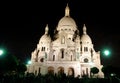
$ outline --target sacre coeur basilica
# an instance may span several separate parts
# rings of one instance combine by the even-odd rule
[[[89,77],[90,77],[91,73],[91,68],[93,67],[97,67],[99,70],[97,77],[101,78],[104,77],[104,76],[101,70],[102,67],[100,57],[100,51],[96,52],[93,46],[93,45],[92,41],[90,37],[87,33],[87,28],[84,23],[83,25],[82,34],[80,37],[79,33],[79,29],[78,31],[77,27],[75,20],[70,16],[70,9],[68,5],[67,5],[65,9],[65,16],[64,16],[60,19],[58,23],[55,31],[54,40],[50,37],[49,31],[49,27],[50,26],[46,25],[45,30],[45,32],[40,39],[38,44],[34,51],[31,54],[31,64],[27,65],[27,71],[25,72],[33,73],[36,75],[40,74],[43,75],[48,74],[46,73],[57,74],[64,73],[68,76],[73,76],[75,77],[80,76],[80,78],[85,75]]]

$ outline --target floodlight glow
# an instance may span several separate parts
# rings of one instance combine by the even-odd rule
[[[3,53],[3,50],[0,50],[0,57]]]
[[[33,63],[29,60],[28,63],[29,64]]]
[[[110,51],[109,50],[105,50],[104,53],[106,56],[110,55]]]

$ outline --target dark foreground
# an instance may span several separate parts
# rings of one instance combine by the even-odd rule
[[[89,78],[85,77],[81,78],[77,77],[76,78],[71,76],[61,75],[56,76],[58,75],[43,75],[45,76],[40,75],[34,76],[36,75],[30,74],[28,75],[5,75],[0,77],[0,83],[120,83],[120,79],[116,77],[101,78]]]

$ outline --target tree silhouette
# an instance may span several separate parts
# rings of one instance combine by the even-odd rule
[[[17,66],[17,73],[24,75],[24,74],[27,69],[26,65],[22,62],[20,60]]]
[[[18,62],[16,56],[9,54],[8,54],[3,58],[0,70],[3,74],[8,73],[12,73],[10,72],[16,71],[16,69]]]
[[[91,73],[93,73],[93,77],[95,73],[96,75],[99,71],[100,70],[96,67],[92,67],[91,69]]]
[[[117,75],[116,70],[117,72],[117,68],[112,66],[113,65],[106,65],[108,66],[103,66],[101,70],[104,74],[105,77],[110,77],[112,73],[116,73]]]

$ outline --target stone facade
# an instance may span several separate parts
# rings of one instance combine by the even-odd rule
[[[95,67],[97,67],[99,70],[98,77],[103,77],[103,73],[101,72],[102,64],[101,66],[100,55],[100,51],[96,52],[94,49],[91,38],[89,36],[87,33],[87,29],[84,23],[83,28],[83,33],[80,37],[79,32],[79,31],[77,28],[77,26],[73,18],[71,18],[70,14],[70,10],[68,6],[68,4],[65,9],[65,16],[60,19],[60,21],[59,21],[55,31],[54,39],[51,39],[50,35],[48,34],[49,30],[48,24],[45,28],[45,32],[44,34],[40,39],[38,45],[37,43],[37,48],[32,52],[31,56],[31,60],[32,64],[29,64],[27,67],[27,72],[36,74],[37,75],[39,73],[44,74],[51,73],[55,74],[63,73],[63,72],[67,75],[71,76],[71,75],[76,77],[77,76],[79,75],[81,77],[85,75],[89,77],[90,77],[90,68]]]

